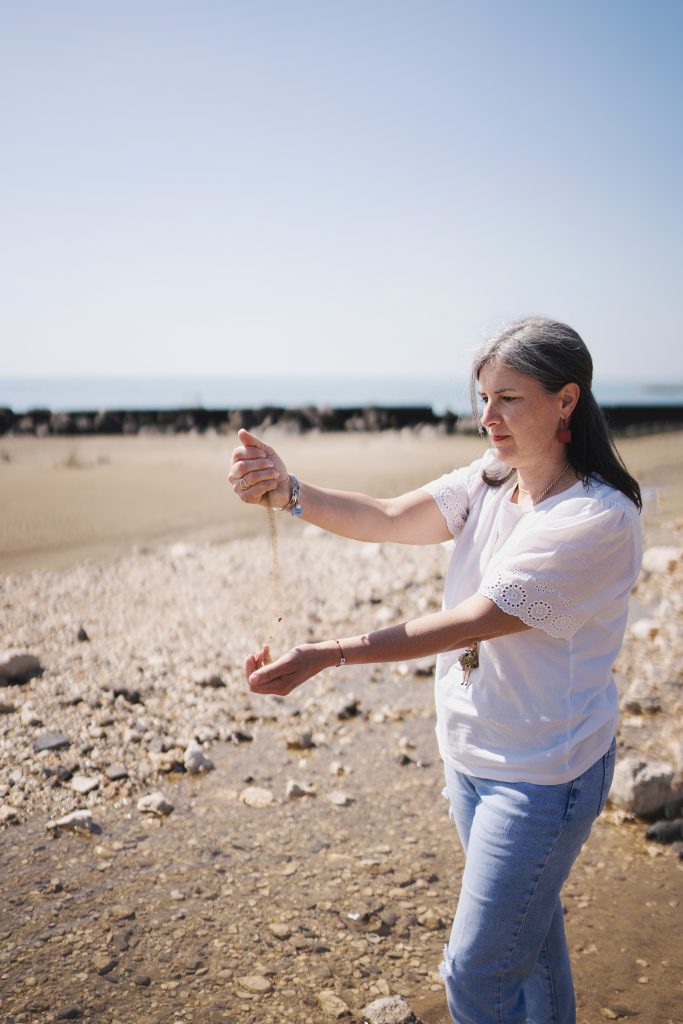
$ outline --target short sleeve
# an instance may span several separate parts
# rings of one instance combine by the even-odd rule
[[[528,626],[541,629],[554,638],[570,638],[594,616],[621,598],[626,601],[639,572],[642,550],[639,519],[635,507],[589,499],[574,499],[521,523],[488,566],[478,592],[493,601],[500,609],[519,618]]]
[[[482,460],[478,460],[469,466],[458,469],[444,475],[425,485],[421,489],[426,491],[432,495],[452,535],[457,538],[461,532],[468,518],[470,507],[470,492],[472,479],[480,475]]]

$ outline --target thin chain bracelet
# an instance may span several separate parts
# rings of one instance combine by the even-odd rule
[[[344,666],[346,663],[346,658],[343,651],[340,641],[337,639],[334,640],[338,647],[340,655],[340,659],[337,665],[338,668]]]

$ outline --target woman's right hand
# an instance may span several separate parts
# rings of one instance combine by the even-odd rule
[[[291,481],[285,465],[273,448],[245,429],[238,431],[240,445],[234,449],[228,479],[238,497],[245,503],[264,505],[268,503],[277,508],[287,505],[291,496]]]

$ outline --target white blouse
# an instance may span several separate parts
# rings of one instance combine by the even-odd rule
[[[435,685],[438,743],[444,762],[463,773],[503,781],[558,785],[578,777],[608,750],[616,730],[618,703],[612,668],[623,639],[630,591],[638,575],[642,554],[640,522],[636,507],[624,494],[597,479],[579,483],[527,510],[510,500],[516,484],[515,476],[497,489],[482,481],[482,468],[497,476],[508,471],[489,450],[483,458],[427,484],[424,489],[434,497],[456,542],[445,581],[443,608],[451,609],[478,591],[532,628],[527,631],[484,641],[479,645],[479,667],[472,670],[468,687],[463,686],[463,671],[458,661],[462,648],[438,655]]]

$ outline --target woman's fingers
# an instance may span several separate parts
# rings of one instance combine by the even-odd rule
[[[248,682],[252,692],[263,694],[277,694],[285,697],[297,687],[325,668],[332,664],[324,649],[316,645],[304,645],[294,648],[271,664],[264,664],[248,674]]]
[[[254,448],[259,450],[265,454],[269,454],[274,450],[254,434],[243,428],[238,431],[238,437],[242,445],[246,448]]]
[[[245,449],[237,448],[233,453],[228,479],[233,484],[237,483],[248,474],[260,472],[261,473],[273,477],[277,474],[274,469],[272,460],[266,458],[261,456],[248,457]]]
[[[246,503],[261,504],[265,495],[275,491],[273,504],[279,507],[286,504],[289,499],[291,488],[290,478],[285,465],[273,449],[247,430],[241,429],[239,433],[240,445],[234,449],[228,479],[238,497]]]
[[[245,661],[245,673],[248,678],[256,671],[266,665],[269,665],[271,661],[270,649],[268,644],[264,644],[260,652],[256,655],[248,655]]]
[[[286,658],[280,659],[271,665],[269,648],[266,644],[262,650],[257,656],[249,655],[245,662],[245,672],[252,692],[264,695],[273,694],[284,696],[288,694],[304,680],[294,669],[286,667]]]
[[[252,486],[263,481],[272,480],[275,484],[277,481],[272,468],[267,467],[263,468],[259,468],[255,465],[252,467],[245,463],[240,463],[241,471],[235,468],[234,472],[230,474],[229,478],[234,487],[238,487],[243,490],[248,486]]]
[[[233,455],[233,460],[229,474],[228,479],[235,493],[245,502],[258,504],[266,493],[276,489],[278,485],[277,474],[273,467],[272,461],[261,456],[250,459],[245,456],[245,449],[236,449]]]

